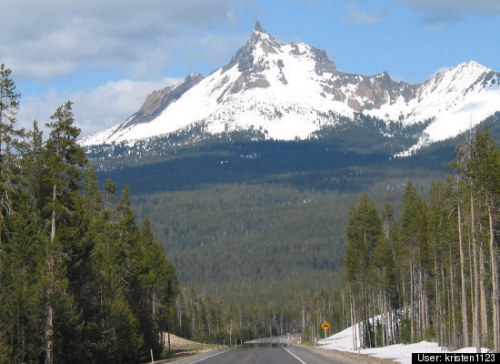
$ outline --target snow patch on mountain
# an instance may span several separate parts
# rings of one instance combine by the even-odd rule
[[[339,72],[323,51],[302,43],[279,43],[258,24],[247,42],[226,65],[204,78],[200,75],[190,75],[178,85],[155,92],[149,96],[141,110],[119,125],[80,140],[83,146],[117,143],[158,137],[184,129],[192,124],[204,124],[203,132],[213,134],[247,129],[260,130],[269,138],[280,140],[306,139],[325,126],[336,126],[340,117],[353,118],[357,112],[387,121],[401,121],[405,126],[432,120],[416,144],[401,155],[409,154],[427,144],[452,137],[477,124],[500,109],[500,74],[473,61],[465,63],[438,73],[425,83],[414,85],[393,81],[386,72],[373,76],[365,76]]]
[[[407,155],[426,145],[453,137],[475,126],[496,112],[500,110],[500,74],[473,61],[459,65],[446,71],[440,72],[421,86],[418,93],[418,97],[405,104],[399,105],[399,111],[404,117],[405,123],[411,124],[422,120],[433,119],[432,123],[425,129],[417,144],[400,155]],[[372,115],[383,118],[381,114],[382,109]]]

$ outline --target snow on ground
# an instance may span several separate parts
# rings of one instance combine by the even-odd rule
[[[475,353],[476,349],[473,347],[464,348],[454,351],[449,351],[444,348],[440,347],[435,342],[421,341],[423,342],[412,344],[398,344],[385,347],[365,349],[360,349],[360,354],[373,356],[379,358],[392,360],[404,364],[412,362],[411,353]],[[357,324],[344,330],[325,339],[318,341],[319,346],[317,348],[321,350],[329,349],[354,353],[358,353],[357,349],[354,349],[353,333],[353,329],[357,328]],[[482,352],[489,352],[488,348],[482,348]]]

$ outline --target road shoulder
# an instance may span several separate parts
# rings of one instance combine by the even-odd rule
[[[357,354],[330,349],[326,349],[318,347],[314,347],[307,345],[299,344],[295,344],[291,347],[296,347],[307,350],[311,352],[322,356],[326,359],[336,359],[344,363],[349,364],[369,363],[388,364],[393,364],[397,362],[391,360],[378,358],[372,356],[360,354],[359,359]]]

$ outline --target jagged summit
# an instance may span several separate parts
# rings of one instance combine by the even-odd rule
[[[277,41],[256,21],[253,32],[247,41],[235,54],[228,63],[204,78],[199,74],[190,75],[177,85],[153,92],[138,112],[116,126],[82,139],[81,143],[87,146],[150,138],[188,129],[195,125],[202,125],[205,133],[214,134],[237,130],[260,130],[269,138],[285,140],[306,138],[323,127],[337,125],[340,117],[354,118],[355,114],[361,113],[387,121],[400,121],[407,125],[432,120],[414,149],[431,142],[451,137],[468,128],[472,109],[477,123],[500,109],[500,74],[473,61],[463,63],[453,68],[439,72],[425,83],[413,85],[392,80],[387,71],[373,76],[346,73],[339,71],[324,51],[303,43],[282,43]]]
[[[271,40],[275,42],[274,38],[264,29],[258,21],[255,24],[253,31],[250,37],[247,42],[247,43],[254,44],[261,40]]]
[[[255,24],[254,28],[254,32],[260,33],[264,33],[268,34],[267,33],[261,25],[259,21],[256,21]]]

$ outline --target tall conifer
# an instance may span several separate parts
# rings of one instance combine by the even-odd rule
[[[495,351],[500,351],[500,298],[499,291],[498,262],[497,256],[498,250],[495,231],[498,225],[497,213],[497,206],[500,199],[500,152],[495,143],[487,125],[482,132],[480,130],[476,131],[472,144],[470,152],[470,157],[467,162],[464,172],[471,181],[471,189],[474,188],[477,192],[478,196],[487,207],[489,232],[488,233],[489,239],[490,261],[492,285],[493,327],[493,347]]]
[[[16,92],[16,87],[14,82],[11,77],[11,70],[2,63],[0,66],[0,281],[1,283],[3,242],[5,239],[5,232],[3,228],[5,216],[11,213],[11,195],[15,187],[16,181],[16,164],[12,152],[19,148],[19,138],[23,136],[23,129],[16,129],[16,116],[19,106],[19,102],[20,94]]]
[[[53,328],[58,324],[65,326],[72,323],[71,310],[73,308],[69,294],[69,283],[65,261],[71,260],[72,244],[75,243],[71,235],[72,221],[78,208],[77,201],[79,194],[81,171],[86,163],[86,159],[83,151],[76,141],[79,135],[80,131],[74,124],[71,102],[67,103],[59,107],[51,117],[52,121],[46,124],[50,132],[45,148],[46,175],[50,193],[45,211],[49,214],[50,229],[47,241],[46,257],[47,287],[46,285],[47,310],[45,322],[45,363],[50,364],[54,362],[55,350],[60,352],[60,348],[54,348],[54,343],[58,339],[60,345],[65,345],[61,342],[68,340],[68,336],[62,335]]]

